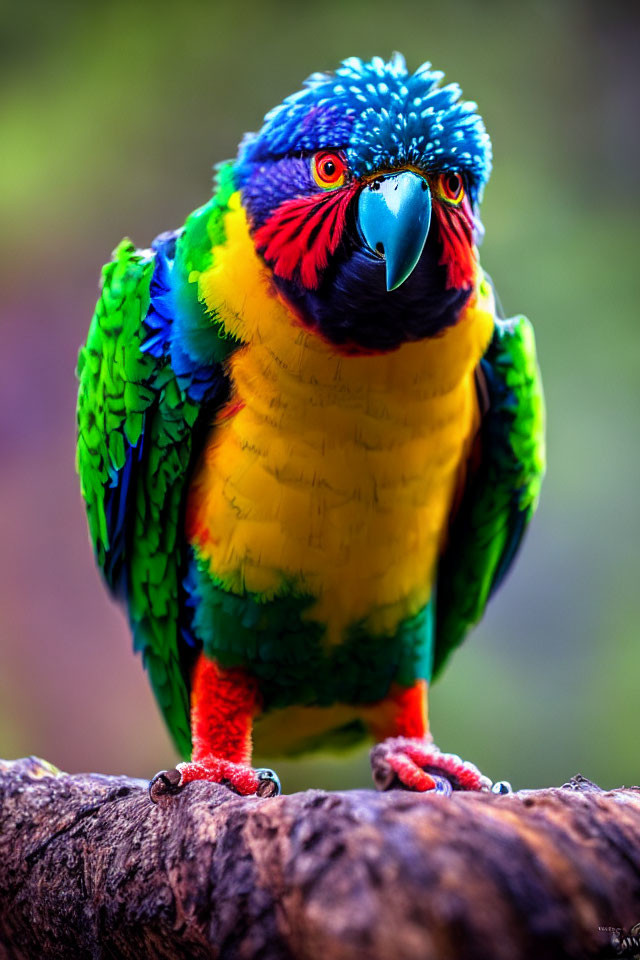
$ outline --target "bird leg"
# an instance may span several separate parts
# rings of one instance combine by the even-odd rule
[[[195,780],[204,780],[226,785],[235,792],[242,795],[272,796],[280,793],[280,784],[277,776],[272,770],[251,768],[252,741],[251,736],[253,719],[259,711],[260,699],[257,684],[253,677],[241,668],[224,669],[201,653],[193,669],[191,700],[192,761],[178,764],[175,770],[162,771],[151,780],[149,791],[153,801],[163,794],[174,792],[188,782]]]
[[[455,755],[442,753],[434,743],[428,728],[427,709],[427,683],[421,679],[411,688],[392,687],[389,696],[369,710],[365,719],[375,739],[379,741],[370,752],[374,783],[379,790],[398,788],[421,792],[433,790],[448,795],[454,790],[486,791],[491,789],[491,781],[482,775],[476,766]]]

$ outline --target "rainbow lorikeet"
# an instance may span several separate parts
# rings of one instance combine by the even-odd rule
[[[196,778],[225,783],[240,793],[267,795],[280,789],[275,773],[251,767],[252,737],[263,751],[287,754],[370,735],[374,780],[380,789],[395,785],[416,790],[489,789],[491,784],[474,766],[436,748],[427,721],[427,688],[506,575],[537,502],[544,466],[543,403],[531,325],[523,316],[504,321],[478,257],[479,204],[491,167],[491,143],[474,105],[427,63],[411,74],[398,53],[390,61],[349,58],[334,73],[317,73],[267,116],[259,133],[245,136],[234,161],[220,166],[214,198],[143,251],[124,240],[103,270],[103,289],[78,364],[78,466],[93,545],[108,587],[127,607],[131,628],[171,734],[185,762],[152,780],[152,798]]]

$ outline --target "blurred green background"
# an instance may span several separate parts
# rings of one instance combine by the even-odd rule
[[[428,58],[478,102],[494,144],[495,165],[482,210],[487,233],[481,255],[508,313],[526,312],[535,324],[548,404],[549,466],[541,506],[515,570],[432,694],[432,724],[439,745],[474,760],[489,775],[524,787],[560,783],[578,771],[607,786],[640,782],[640,641],[639,415],[640,411],[639,251],[640,149],[637,57],[640,11],[638,3],[541,2],[537,3],[327,0],[312,4],[183,0],[179,3],[33,4],[0,7],[0,202],[1,284],[0,415],[0,757],[37,753],[66,769],[149,775],[175,760],[120,611],[108,599],[93,564],[74,467],[75,359],[96,299],[99,269],[123,234],[143,247],[209,197],[211,164],[234,154],[241,135],[314,70],[335,67],[341,58],[402,51],[413,69]],[[368,783],[366,756],[360,754],[296,765],[278,763],[286,791],[309,785],[346,786]]]

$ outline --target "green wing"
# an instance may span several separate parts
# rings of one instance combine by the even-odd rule
[[[142,654],[156,696],[180,754],[190,757],[189,700],[189,664],[194,651],[183,587],[188,552],[183,532],[184,503],[191,467],[217,410],[227,397],[228,386],[220,363],[234,346],[215,326],[215,317],[204,317],[193,278],[211,257],[212,245],[223,240],[223,217],[232,186],[228,179],[208,206],[190,216],[183,231],[159,236],[151,251],[137,251],[129,241],[123,241],[103,271],[103,288],[78,365],[79,380],[77,465],[96,559],[112,592],[126,603],[136,647]],[[206,347],[206,361],[185,347],[189,335]]]
[[[439,562],[436,604],[436,636],[434,675],[439,672],[453,649],[460,644],[469,628],[481,618],[488,600],[504,578],[518,550],[525,530],[536,508],[545,467],[544,422],[544,405],[532,326],[524,316],[509,320],[497,320],[493,338],[478,370],[478,389],[486,407],[473,459],[478,465],[471,468],[463,498],[454,518],[445,550]]]

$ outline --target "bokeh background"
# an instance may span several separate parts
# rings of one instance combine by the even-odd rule
[[[328,0],[307,4],[245,0],[83,4],[24,2],[0,7],[0,317],[0,757],[39,754],[63,768],[148,776],[175,760],[121,612],[109,601],[93,564],[74,467],[75,359],[96,299],[99,269],[123,234],[143,247],[209,197],[212,163],[233,155],[241,135],[314,70],[334,67],[342,57],[402,51],[413,68],[428,58],[478,102],[494,142],[495,170],[485,196],[483,263],[494,278],[507,313],[526,312],[535,324],[548,404],[549,465],[541,506],[514,572],[432,694],[432,724],[439,744],[475,761],[492,778],[508,778],[518,787],[561,783],[578,771],[607,786],[640,782],[640,507],[640,397],[639,262],[640,164],[638,39],[640,6],[634,3],[361,0]],[[349,786],[368,783],[367,758],[361,753],[297,765],[278,763],[287,791],[308,785]]]

